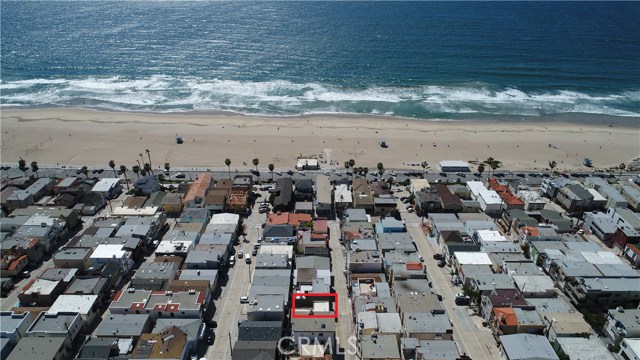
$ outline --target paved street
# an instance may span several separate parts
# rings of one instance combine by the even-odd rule
[[[240,244],[236,248],[236,265],[228,271],[229,281],[222,290],[219,298],[216,302],[216,312],[213,319],[218,322],[215,331],[215,340],[214,345],[209,347],[206,356],[207,359],[217,359],[224,360],[231,359],[231,349],[237,340],[238,330],[238,321],[246,319],[241,313],[244,305],[240,303],[240,297],[248,294],[251,276],[255,267],[255,260],[249,265],[245,264],[245,259],[237,259],[237,252],[242,251],[247,256],[251,257],[251,253],[254,245],[257,242],[258,230],[266,218],[266,214],[259,214],[258,210],[260,198],[255,205],[249,218],[245,219],[248,243],[243,242],[240,238]]]
[[[348,284],[344,273],[345,267],[345,256],[344,249],[339,241],[340,237],[340,226],[339,221],[329,221],[330,240],[329,245],[331,249],[332,272],[334,276],[334,289],[338,295],[339,309],[337,328],[337,336],[342,347],[348,346],[348,337],[354,334],[351,310],[351,302],[349,297],[347,288]],[[353,355],[345,354],[345,360],[349,360],[355,357]]]
[[[478,321],[474,322],[473,318],[468,315],[468,307],[455,305],[455,293],[462,292],[460,288],[454,288],[451,282],[451,278],[448,267],[439,268],[433,257],[434,253],[440,252],[438,248],[429,242],[420,226],[421,219],[413,214],[403,213],[407,228],[414,240],[421,255],[424,256],[429,278],[432,283],[435,292],[443,296],[443,302],[454,328],[454,339],[459,348],[460,352],[465,353],[475,360],[488,359],[500,359],[500,354],[490,330],[477,325]]]

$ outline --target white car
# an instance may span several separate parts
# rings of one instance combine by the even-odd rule
[[[335,175],[340,176],[342,176],[342,172],[338,171],[335,171]]]
[[[281,172],[277,171],[274,173],[279,176],[283,175],[282,174]]]
[[[330,172],[326,171],[322,173],[324,174],[322,175],[329,176],[330,176]]]
[[[391,170],[388,174],[391,176],[395,176],[394,177],[398,175],[394,172],[392,171]]]
[[[305,175],[305,172],[303,171],[298,171],[298,174],[301,175]]]

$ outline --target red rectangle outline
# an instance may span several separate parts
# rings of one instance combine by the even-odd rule
[[[338,293],[292,293],[292,298],[291,296],[292,303],[291,318],[338,318]],[[334,315],[295,315],[295,299],[300,296],[313,297],[321,297],[330,296],[335,298]]]

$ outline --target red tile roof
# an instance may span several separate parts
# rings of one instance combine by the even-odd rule
[[[267,219],[267,224],[279,225],[283,225],[288,224],[289,218],[289,212],[284,212],[280,213],[274,213],[268,214]]]
[[[288,222],[289,225],[295,226],[299,226],[303,223],[306,222],[310,222],[313,220],[312,219],[311,215],[302,213],[297,214],[293,213],[289,213]]]
[[[495,317],[500,323],[505,325],[512,326],[517,326],[518,322],[517,317],[513,309],[509,307],[502,308],[495,308],[493,309]]]
[[[405,264],[407,270],[422,270],[423,266],[423,264],[419,262],[408,262]]]
[[[507,205],[524,205],[524,201],[518,197],[511,194],[512,193],[504,192],[499,192],[499,194]]]
[[[206,195],[212,180],[212,174],[208,173],[202,173],[198,175],[197,180],[192,183],[187,194],[184,199],[184,202],[193,201],[197,198],[204,199]]]

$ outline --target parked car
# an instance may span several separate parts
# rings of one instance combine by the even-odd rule
[[[437,265],[439,266],[437,267],[445,267],[446,265],[446,263],[444,259],[443,259],[439,261]]]
[[[179,173],[175,175],[175,178],[177,178],[181,179],[186,177],[186,175],[182,173]]]
[[[438,260],[443,260],[444,258],[443,254],[437,253],[433,255],[433,259]]]
[[[249,303],[248,297],[247,296],[244,296],[240,297],[240,303]]]
[[[288,175],[292,175],[295,173],[291,170],[288,170],[287,173]]]
[[[277,172],[276,170],[275,175],[281,176],[282,174],[282,172],[278,171]]]
[[[463,294],[457,294],[455,298],[455,304],[458,305],[469,305],[471,301],[470,297]]]
[[[394,177],[398,175],[394,172],[392,171],[391,170],[388,174],[391,176],[395,176]]]
[[[438,175],[445,177],[447,176],[447,173],[443,172],[439,172],[441,173]]]
[[[413,205],[410,204],[406,206],[407,211],[408,210],[413,208]]]
[[[252,256],[257,256],[258,250],[259,249],[254,249],[252,252]]]
[[[249,257],[248,256],[245,260],[246,265],[247,264],[251,264],[252,262],[251,258]]]
[[[409,213],[412,213],[416,210],[414,208],[410,208],[406,211]]]
[[[420,262],[424,262],[424,257],[422,256],[419,257]]]
[[[240,251],[239,253],[238,251],[237,257],[238,259],[242,259],[244,255],[242,251]]]

